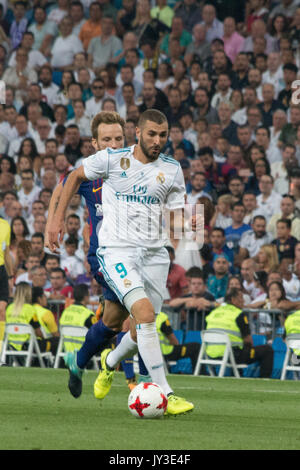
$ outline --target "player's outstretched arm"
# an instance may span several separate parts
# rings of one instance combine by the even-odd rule
[[[54,216],[63,188],[63,184],[59,183],[55,188],[52,194],[51,199],[49,204],[47,221],[45,229],[45,235],[44,246],[49,249],[50,249],[49,243],[48,232],[49,227],[54,218]]]
[[[59,243],[62,242],[64,230],[64,221],[66,210],[71,199],[73,195],[77,192],[79,187],[82,182],[88,180],[85,175],[84,170],[81,165],[80,167],[72,171],[67,180],[62,190],[55,213],[55,217],[50,220],[48,224],[48,231],[47,233],[49,249],[54,253],[58,247],[59,249]]]

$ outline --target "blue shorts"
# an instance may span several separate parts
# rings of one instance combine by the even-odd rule
[[[90,265],[92,274],[94,278],[102,288],[103,295],[105,300],[107,300],[115,302],[119,302],[119,300],[117,296],[110,288],[104,279],[103,275],[100,270],[99,267],[99,262],[96,256],[96,254],[88,254],[87,259]]]

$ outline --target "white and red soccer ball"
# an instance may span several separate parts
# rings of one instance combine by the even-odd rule
[[[159,385],[149,382],[144,383],[142,382],[135,387],[131,392],[128,399],[128,406],[129,410],[135,417],[140,418],[159,418],[163,416],[167,408],[168,400]]]

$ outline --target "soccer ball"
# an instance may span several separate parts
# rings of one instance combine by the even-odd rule
[[[129,410],[135,417],[140,418],[159,418],[163,416],[167,408],[168,401],[162,390],[159,385],[149,382],[142,382],[135,387],[131,392],[128,399],[128,406]]]

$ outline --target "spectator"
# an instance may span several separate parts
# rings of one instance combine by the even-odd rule
[[[46,58],[40,51],[33,49],[34,40],[34,36],[32,32],[27,30],[23,35],[22,40],[20,46],[28,51],[28,66],[34,68],[38,72],[39,68],[47,62]],[[16,59],[15,61],[16,54],[16,50],[11,55],[8,64],[10,66],[16,66]]]
[[[56,39],[51,49],[51,65],[56,69],[61,71],[65,70],[70,67],[73,63],[75,54],[83,51],[83,46],[79,38],[72,33],[73,26],[73,21],[71,17],[67,15],[65,15],[59,24],[60,36],[56,38]],[[66,0],[59,0],[64,1]]]
[[[254,259],[250,258],[248,258],[241,262],[241,274],[243,282],[243,286],[253,302],[258,296],[260,292],[255,283],[255,272],[257,269],[257,265]]]
[[[300,124],[300,113],[299,106],[291,103],[289,110],[290,110],[290,122],[284,125],[278,139],[278,146],[281,147],[284,145],[289,144],[293,145],[295,143],[297,136],[297,131]]]
[[[232,225],[226,228],[225,231],[226,242],[228,247],[233,250],[235,255],[237,255],[239,251],[239,243],[240,239],[244,232],[251,229],[250,225],[244,223],[243,220],[245,216],[245,208],[241,202],[237,202],[233,205],[232,214]]]
[[[224,50],[227,56],[228,56],[232,63],[234,63],[237,56],[243,48],[244,43],[245,39],[241,35],[237,33],[236,28],[236,23],[235,19],[231,17],[224,18],[224,34],[223,38],[224,44]]]
[[[276,238],[271,242],[276,246],[279,259],[280,263],[283,258],[289,258],[294,259],[295,247],[298,241],[296,238],[291,235],[291,226],[292,224],[290,219],[279,219],[276,223]]]
[[[87,308],[89,301],[89,290],[87,284],[79,284],[74,287],[74,303],[66,308],[62,313],[59,322],[60,326],[69,325],[75,326],[79,326],[89,328],[95,323],[96,323],[97,319],[93,312]],[[64,347],[66,351],[72,351],[78,348],[78,343],[84,342],[84,338],[73,337],[69,337],[64,340]]]
[[[95,37],[90,40],[87,51],[88,53],[88,66],[94,70],[96,74],[100,67],[110,61],[118,51],[122,48],[122,44],[120,40],[113,32],[114,27],[113,18],[110,16],[103,16],[101,20],[101,35]]]
[[[19,273],[15,280],[15,285],[19,284],[21,282],[25,282],[29,284],[30,285],[32,285],[32,269],[37,266],[40,266],[40,262],[39,257],[31,252],[27,257],[27,258],[24,263],[25,272]]]
[[[164,153],[173,155],[176,149],[180,146],[184,151],[185,156],[192,159],[194,157],[195,151],[193,144],[187,140],[183,136],[183,128],[179,122],[175,123],[170,125],[170,130],[169,139],[167,143],[165,148]]]
[[[256,256],[258,269],[267,273],[271,272],[279,267],[279,261],[277,251],[275,246],[271,244],[266,244],[262,246],[261,247]]]
[[[174,308],[182,308],[181,317],[182,315],[183,327],[188,320],[189,329],[193,325],[199,330],[203,329],[205,311],[208,311],[216,305],[215,300],[213,295],[207,291],[206,285],[200,270],[200,273],[197,269],[194,273],[191,273],[190,284],[190,290],[189,294],[176,298],[170,300],[169,305]],[[187,316],[187,310],[188,312],[188,319]]]
[[[156,325],[158,333],[161,346],[162,353],[166,361],[170,361],[177,360],[183,358],[190,358],[192,365],[192,372],[194,371],[197,361],[200,349],[200,343],[194,342],[179,344],[178,340],[175,335],[167,315],[163,312],[160,312],[156,317]]]
[[[13,302],[9,304],[6,310],[6,324],[15,323],[23,323],[30,324],[34,328],[36,335],[42,337],[42,335],[34,307],[32,305],[32,290],[29,284],[22,282],[16,286],[15,295],[14,293]],[[10,348],[20,352],[24,344],[28,341],[29,337],[28,335],[22,335],[9,335],[8,340]]]
[[[286,252],[286,254],[282,256],[279,267],[279,272],[282,278],[282,282],[285,292],[287,300],[295,302],[300,300],[300,281],[298,277],[293,273],[293,264],[294,258],[290,258],[290,254]]]
[[[48,16],[49,21],[53,21],[58,25],[60,25],[61,21],[68,15],[69,11],[69,2],[66,0],[58,0],[57,5],[57,7],[53,8]]]
[[[219,106],[221,102],[230,103],[232,91],[233,91],[231,87],[231,80],[229,75],[225,73],[220,73],[217,80],[217,84],[216,85],[217,91],[212,98],[211,102],[211,106],[216,109],[218,110]]]
[[[27,29],[28,21],[25,16],[26,12],[26,4],[21,1],[17,1],[14,5],[14,19],[10,27],[9,34],[11,42],[12,48],[15,49],[19,46],[22,40],[23,35]]]
[[[253,219],[251,225],[252,229],[243,233],[240,242],[239,258],[242,260],[249,257],[253,258],[257,255],[261,247],[268,244],[273,240],[273,236],[266,231],[266,219],[262,216],[257,215]]]
[[[33,202],[38,199],[40,189],[34,185],[34,175],[33,171],[29,169],[30,170],[23,170],[21,173],[21,188],[17,193],[19,201],[23,208],[24,215],[27,217],[31,214],[32,206]]]
[[[286,110],[289,107],[292,95],[292,85],[295,80],[296,80],[298,71],[298,67],[293,63],[288,63],[284,65],[283,66],[283,78],[285,86],[283,90],[282,89],[278,95],[278,100],[284,107]]]
[[[237,175],[233,175],[230,179],[228,184],[229,194],[231,195],[232,201],[233,202],[238,202],[241,200],[244,193],[245,186],[241,177]],[[232,163],[232,158],[233,150],[231,145],[231,149],[228,153],[228,161],[229,159],[229,154],[231,157],[231,165]]]
[[[34,287],[32,290],[32,302],[40,327],[43,337],[47,346],[47,352],[50,348],[50,350],[54,356],[56,355],[59,339],[59,334],[55,318],[53,314],[47,307],[47,298],[42,288],[40,287]]]
[[[229,278],[229,262],[227,256],[224,254],[219,254],[214,258],[213,264],[214,274],[209,275],[207,281],[207,287],[209,291],[214,297],[218,302],[218,299],[225,297],[226,292]]]
[[[260,361],[260,376],[270,378],[273,368],[273,348],[269,345],[258,346],[254,347],[249,326],[249,322],[247,316],[243,313],[244,303],[242,292],[238,289],[232,289],[225,295],[225,305],[222,305],[211,312],[206,319],[206,329],[220,328],[228,330],[229,335],[231,342],[234,342],[233,349],[235,359],[237,363],[251,363],[258,360]],[[211,357],[215,358],[223,356],[225,346],[215,345],[208,345],[205,352]],[[235,345],[240,342],[239,346]]]
[[[224,33],[224,27],[222,23],[216,18],[216,11],[215,7],[211,4],[208,4],[203,7],[202,12],[202,20],[203,18],[202,24],[204,24],[206,28],[206,40],[210,43],[216,38],[222,38]]]
[[[271,218],[273,214],[278,213],[280,209],[280,204],[282,196],[275,192],[273,188],[274,186],[274,178],[270,175],[263,175],[259,181],[259,187],[261,194],[257,198],[257,204],[258,208],[257,213],[263,214],[268,223]]]
[[[212,198],[210,194],[205,191],[207,184],[205,173],[201,172],[194,172],[191,177],[191,190],[187,195],[187,203],[190,204],[196,204],[199,198],[202,197],[206,197],[210,199],[211,200]]]
[[[47,18],[46,9],[39,5],[34,8],[34,22],[30,25],[28,29],[34,36],[33,49],[38,51],[42,53],[45,57],[49,57],[52,43],[58,32],[56,24],[48,19]]]
[[[211,221],[211,225],[212,227],[216,227],[224,229],[228,227],[232,224],[231,209],[233,201],[232,196],[229,194],[226,194],[219,196],[217,200],[216,210],[213,218]]]
[[[208,124],[214,123],[219,121],[217,110],[214,109],[210,104],[209,94],[207,88],[200,87],[195,90],[194,99],[195,103],[194,116],[194,121],[200,118],[204,118]],[[170,102],[170,95],[169,100]]]
[[[87,51],[90,41],[95,37],[100,36],[102,32],[101,23],[102,15],[102,11],[100,3],[96,2],[92,2],[89,7],[89,17],[83,24],[81,28],[78,36],[82,43],[85,50]]]
[[[210,244],[212,256],[211,266],[213,267],[213,263],[219,255],[224,255],[228,259],[230,267],[230,271],[233,272],[234,259],[234,255],[233,250],[229,248],[226,244],[225,230],[220,227],[216,226],[211,230],[210,237]]]
[[[203,62],[209,58],[211,52],[210,49],[210,45],[206,38],[206,30],[205,25],[200,23],[196,23],[193,27],[192,31],[193,33],[193,41],[187,46],[184,58],[186,63],[191,66],[193,60],[197,59],[201,59]]]
[[[177,298],[182,296],[188,293],[189,284],[187,279],[185,275],[185,269],[178,264],[174,263],[175,257],[175,251],[173,247],[167,245],[167,249],[170,257],[170,265],[168,277],[167,282],[167,288],[171,299]]]
[[[179,40],[180,50],[182,56],[185,53],[186,49],[192,41],[192,35],[185,28],[184,30],[184,25],[183,21],[181,17],[174,16],[172,21],[171,32],[165,35],[160,47],[163,53],[167,56],[169,56],[169,42],[170,38]]]
[[[236,174],[236,170],[232,166],[225,163],[219,163],[215,162],[213,152],[210,147],[204,147],[199,150],[198,155],[199,156],[204,168],[206,177],[207,179],[216,190],[219,193],[226,190],[229,179],[232,175]]]
[[[46,255],[44,252],[44,237],[43,233],[39,232],[35,232],[31,237],[31,245],[32,253],[38,256],[39,256],[41,266],[45,264],[46,257]]]
[[[280,205],[280,209],[281,209],[279,213],[273,215],[270,220],[267,227],[268,232],[272,234],[275,239],[276,235],[276,224],[279,219],[289,219],[292,221],[291,230],[291,235],[300,240],[300,220],[296,217],[295,210],[295,202],[294,197],[288,194],[284,194],[282,198]]]
[[[84,267],[82,262],[75,254],[78,248],[78,240],[75,236],[71,236],[65,240],[65,249],[66,255],[61,257],[60,267],[64,269],[68,277],[74,282],[78,276],[84,274]]]
[[[51,287],[45,290],[46,294],[49,299],[60,300],[64,300],[73,298],[73,288],[66,283],[66,276],[65,271],[61,268],[55,268],[51,270],[50,279]]]

